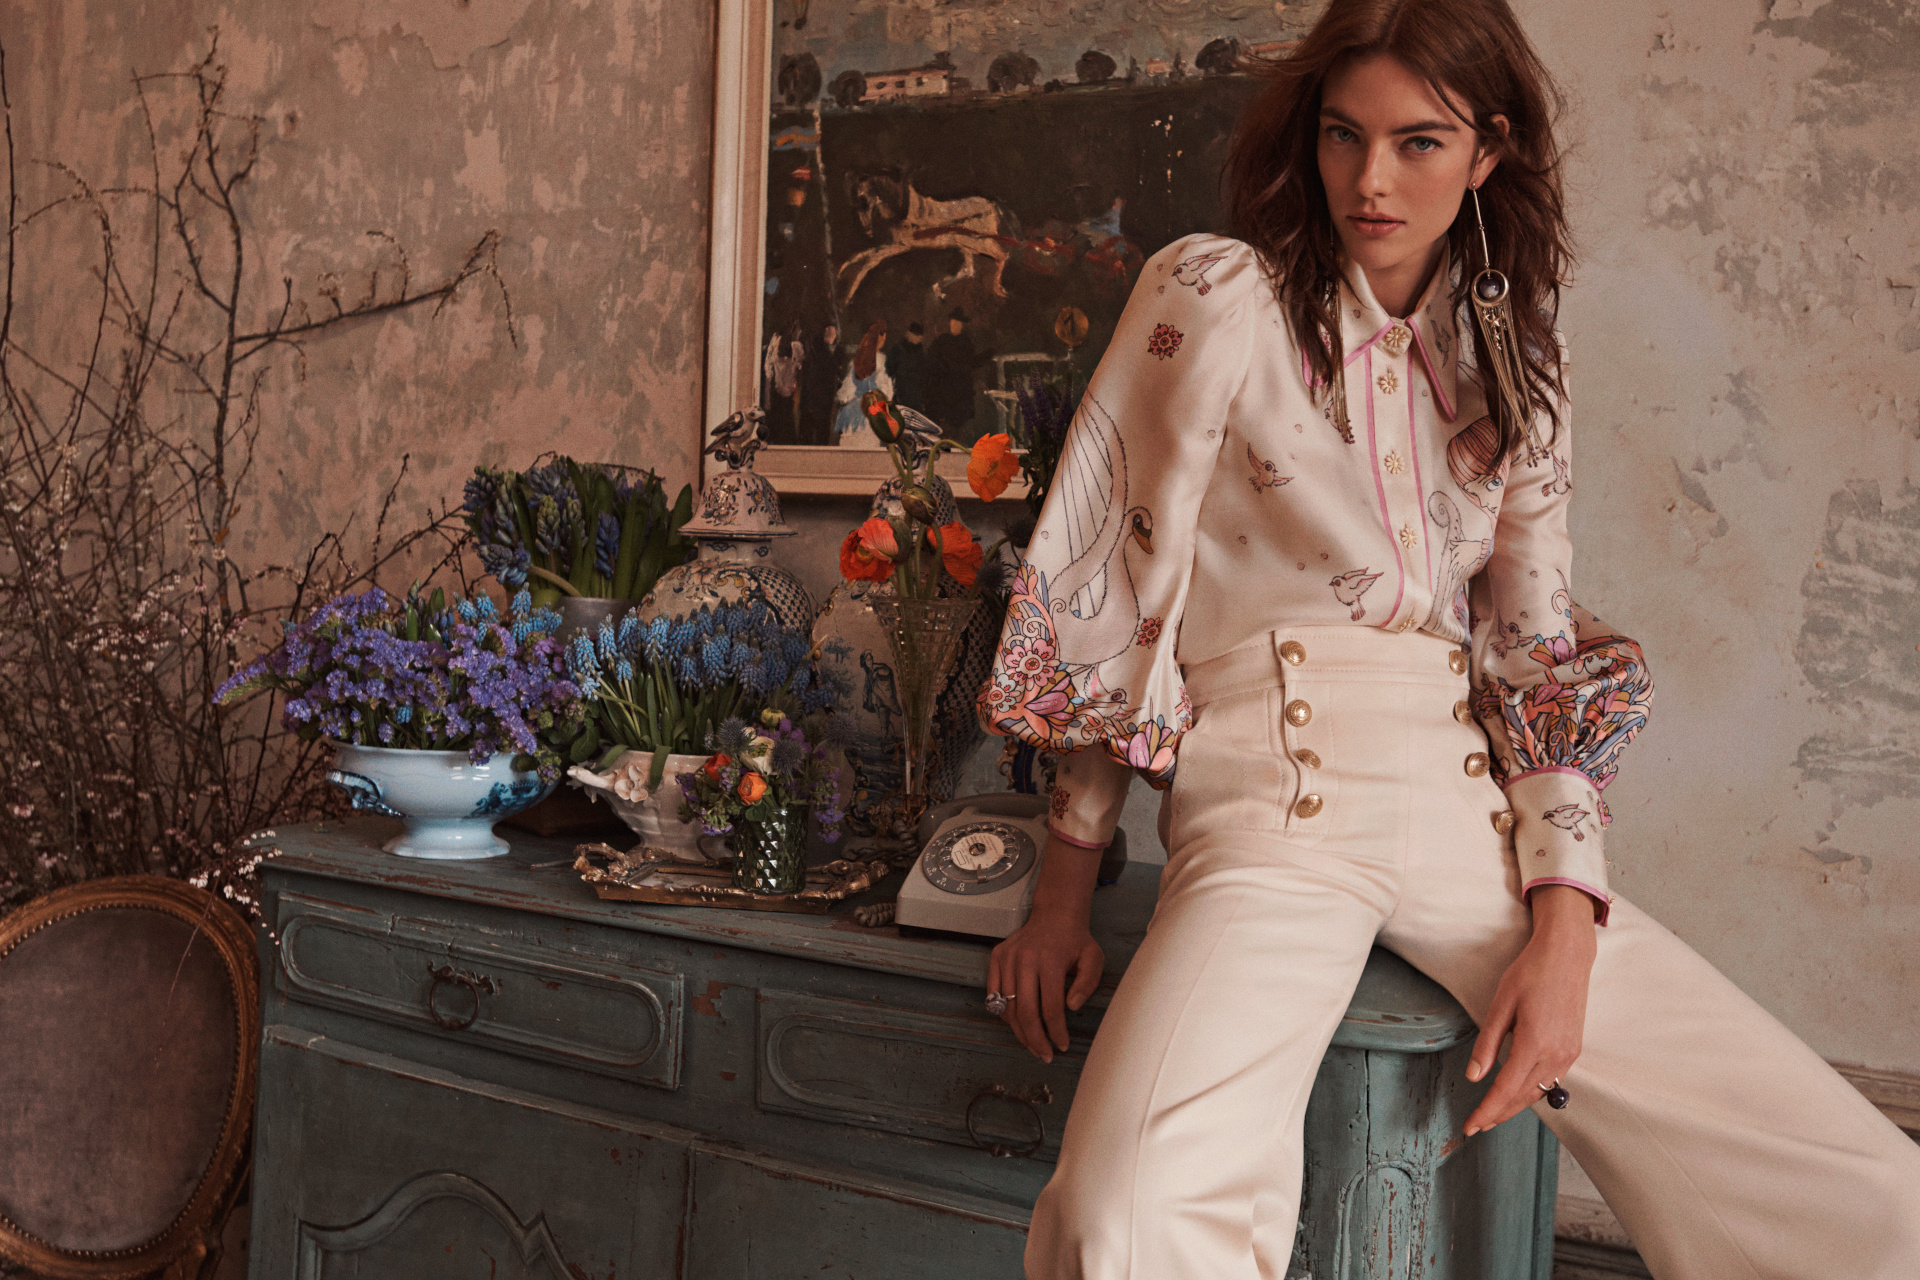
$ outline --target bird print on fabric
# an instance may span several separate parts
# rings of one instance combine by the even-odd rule
[[[1352,620],[1358,622],[1364,618],[1366,612],[1360,599],[1383,574],[1378,572],[1370,573],[1366,567],[1339,574],[1329,582],[1339,602],[1350,607]]]
[[[1183,260],[1174,267],[1173,278],[1177,283],[1195,288],[1202,297],[1212,290],[1212,285],[1204,278],[1211,267],[1225,258],[1227,254],[1223,251],[1193,255]]]
[[[1249,443],[1247,449],[1247,459],[1253,471],[1250,481],[1256,493],[1269,488],[1277,488],[1290,482],[1293,477],[1280,475],[1277,467],[1274,463],[1260,459],[1255,453],[1252,447]]]
[[[1576,841],[1583,841],[1585,837],[1579,825],[1591,815],[1589,811],[1576,803],[1567,803],[1546,811],[1542,815],[1545,820],[1571,833]]]

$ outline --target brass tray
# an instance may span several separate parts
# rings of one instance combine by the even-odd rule
[[[574,868],[601,899],[608,900],[816,914],[829,914],[835,904],[872,890],[895,871],[896,853],[889,842],[864,842],[872,846],[853,858],[836,860],[807,870],[805,887],[792,894],[760,894],[733,887],[731,858],[717,858],[696,862],[679,860],[664,851],[641,846],[625,853],[602,842],[576,845]],[[595,864],[595,858],[607,862],[605,868]]]

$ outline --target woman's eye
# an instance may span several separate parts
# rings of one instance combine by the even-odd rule
[[[1436,139],[1420,136],[1409,139],[1408,146],[1418,153],[1427,153],[1440,148],[1442,144]]]
[[[1356,136],[1351,130],[1339,125],[1329,126],[1328,133],[1329,137],[1334,141],[1342,143],[1353,140]]]

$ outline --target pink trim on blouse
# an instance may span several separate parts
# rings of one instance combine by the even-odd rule
[[[1591,776],[1575,768],[1559,765],[1548,765],[1511,776],[1502,784],[1504,788],[1510,788],[1518,782],[1535,776],[1558,773],[1576,777],[1589,786],[1599,790],[1599,785]]]
[[[1450,422],[1456,419],[1457,413],[1456,407],[1448,397],[1442,382],[1435,369],[1423,338],[1417,325],[1411,317],[1406,321],[1414,335],[1415,343],[1444,418]]]
[[[1533,888],[1543,885],[1567,885],[1580,889],[1594,899],[1598,907],[1596,925],[1605,926],[1610,913],[1611,899],[1609,895],[1582,882],[1565,877],[1543,877],[1526,883],[1521,891],[1523,905],[1530,905],[1530,894]]]
[[[1063,834],[1050,823],[1046,826],[1050,836],[1074,847],[1091,850],[1102,850],[1108,847],[1112,842],[1111,838],[1098,843],[1086,841]]]
[[[1409,451],[1412,461],[1417,495],[1426,493],[1422,478],[1419,443],[1413,393],[1409,376],[1408,396],[1409,414]],[[1438,599],[1438,585],[1435,581],[1431,550],[1432,538],[1423,534],[1422,545],[1426,554],[1426,580],[1430,595],[1435,597],[1434,603],[1435,611],[1439,610],[1441,603]],[[1452,602],[1448,601],[1445,606],[1450,610]],[[1427,514],[1422,510],[1423,524]]]

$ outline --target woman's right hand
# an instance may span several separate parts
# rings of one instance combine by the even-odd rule
[[[1098,987],[1104,968],[1104,953],[1089,932],[1087,907],[1074,903],[1043,907],[1036,893],[1036,904],[1026,923],[994,948],[989,964],[988,989],[1006,995],[1009,1004],[1002,1016],[1025,1047],[1045,1062],[1051,1062],[1054,1050],[1066,1051],[1070,1042],[1065,1020],[1066,1010],[1079,1010]]]

